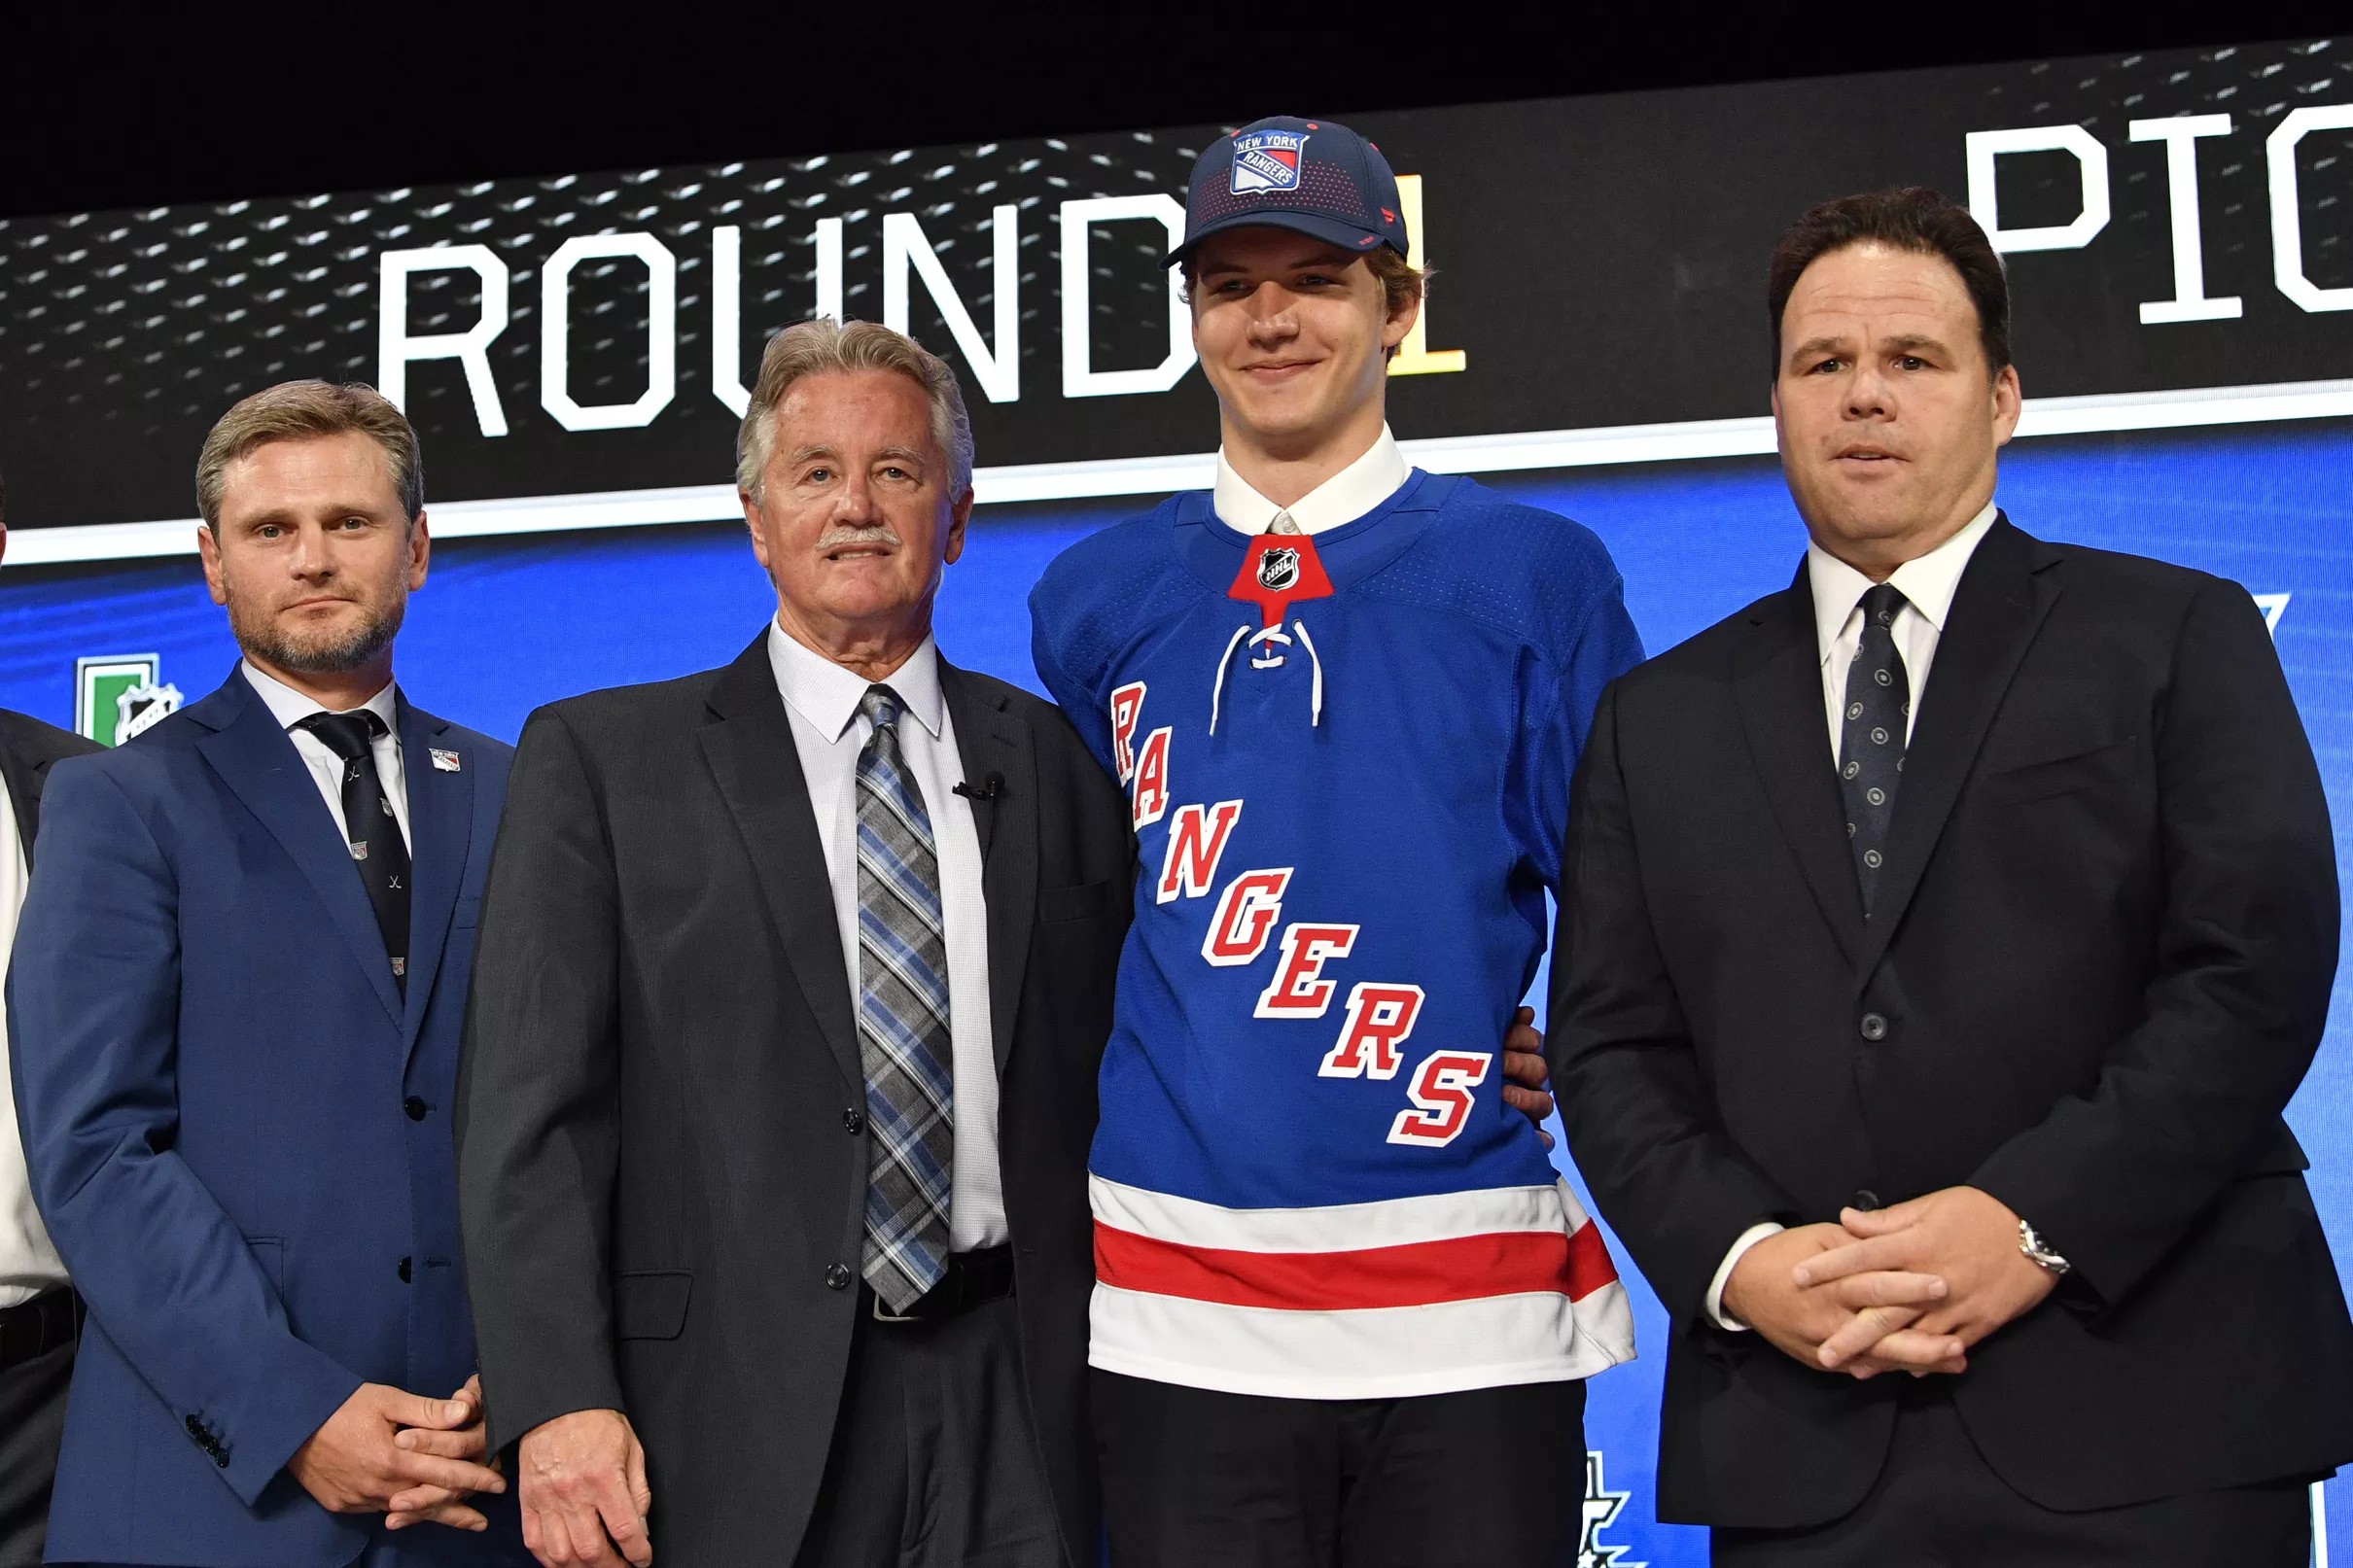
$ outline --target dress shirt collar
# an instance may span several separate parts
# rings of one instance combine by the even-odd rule
[[[1217,456],[1212,501],[1216,517],[1238,532],[1253,535],[1265,532],[1278,511],[1287,510],[1302,534],[1314,535],[1363,517],[1402,487],[1412,471],[1386,424],[1378,439],[1364,454],[1286,508],[1267,500],[1233,470],[1221,446]]]
[[[1930,552],[1900,565],[1887,580],[1941,636],[1960,578],[1975,549],[1994,521],[1998,508],[1990,501],[1968,524]],[[1825,661],[1863,594],[1874,585],[1870,577],[1809,541],[1807,562],[1821,658]]]
[[[247,681],[283,728],[291,730],[298,721],[319,713],[332,712],[325,705],[265,674],[248,660],[241,660],[239,668]],[[396,738],[399,734],[396,700],[397,682],[388,681],[384,687],[359,707],[376,714],[384,722],[388,732]]]
[[[820,654],[787,634],[774,619],[768,630],[768,655],[780,693],[787,706],[833,745],[846,733],[870,683],[886,684],[896,693],[905,709],[934,740],[942,734],[945,698],[940,687],[935,639],[928,635],[916,651],[882,682],[874,682]]]

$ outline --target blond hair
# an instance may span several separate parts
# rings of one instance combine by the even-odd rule
[[[805,376],[834,371],[882,370],[905,374],[923,390],[931,406],[933,437],[950,464],[950,495],[960,495],[971,484],[973,445],[968,414],[953,368],[910,337],[879,323],[820,317],[782,329],[769,340],[737,439],[738,489],[755,501],[773,449],[775,413],[792,384]]]
[[[369,386],[356,383],[339,385],[310,378],[277,384],[239,401],[213,426],[200,452],[195,477],[198,508],[205,524],[217,531],[226,470],[267,442],[327,436],[355,432],[367,435],[383,449],[395,491],[412,524],[423,508],[423,478],[419,444],[414,431],[398,406]]]

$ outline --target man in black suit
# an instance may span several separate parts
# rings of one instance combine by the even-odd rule
[[[1093,1273],[1085,1166],[1134,863],[1125,801],[1056,709],[1009,684],[949,665],[930,637],[932,601],[972,505],[970,430],[951,369],[902,335],[871,323],[790,327],[769,344],[739,442],[739,480],[755,550],[778,588],[778,617],[731,665],[674,681],[588,694],[542,709],[528,721],[487,898],[459,1122],[461,1198],[494,1446],[515,1446],[527,1534],[543,1562],[695,1564],[1093,1563],[1099,1526],[1085,1422],[1084,1348]]]
[[[51,1491],[61,1437],[81,1317],[81,1307],[34,1203],[7,1069],[5,1030],[0,1030],[0,1568],[36,1568],[41,1561]],[[18,713],[0,710],[0,978],[29,880],[43,782],[52,762],[100,749],[94,743]],[[0,484],[0,551],[5,549],[5,487]]]
[[[1774,401],[1787,479],[1812,541],[1795,582],[1624,678],[1601,701],[1578,781],[1549,1041],[1572,1154],[1672,1318],[1660,1460],[1660,1516],[1712,1525],[1719,1563],[2305,1562],[2308,1483],[2353,1453],[2353,1328],[2282,1112],[2320,1041],[2339,940],[2335,853],[2318,773],[2260,611],[2238,585],[2154,561],[2038,540],[1994,510],[1995,457],[2020,411],[2001,263],[1966,212],[1917,189],[1826,203],[1793,226],[1773,258]]]

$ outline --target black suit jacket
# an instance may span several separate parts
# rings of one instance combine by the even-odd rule
[[[763,636],[729,666],[670,682],[589,693],[537,711],[523,734],[485,899],[457,1125],[466,1257],[494,1447],[561,1413],[606,1406],[626,1411],[647,1446],[658,1553],[700,1568],[790,1562],[816,1502],[851,1347],[860,1263],[868,1145],[845,1112],[863,1107],[863,1078],[825,862]],[[1083,1391],[1093,1256],[1084,1167],[1096,1120],[1096,1079],[1132,892],[1134,853],[1124,801],[1057,710],[1025,692],[941,662],[941,681],[966,777],[1003,776],[1001,795],[974,812],[983,850],[994,1033],[1001,1090],[999,1138],[1031,1409],[1072,1561],[1092,1562],[1098,1506]]]
[[[0,709],[0,780],[8,790],[28,868],[35,853],[42,786],[50,766],[61,758],[103,750],[98,743],[19,713]]]
[[[1672,1315],[1661,1450],[1661,1516],[1715,1524],[1789,1527],[1830,1520],[1860,1501],[1885,1457],[1902,1378],[1820,1374],[1704,1319],[1703,1297],[1732,1242],[1760,1218],[1801,1224],[1965,1183],[2001,1198],[2076,1266],[2067,1286],[1980,1345],[1950,1392],[1975,1442],[2002,1478],[2041,1505],[2073,1511],[2328,1470],[2353,1454],[2353,1329],[2282,1111],[2318,1047],[2338,950],[2335,855],[2319,776],[2259,610],[2237,584],[2144,559],[2038,541],[2003,519],[1984,536],[1960,580],[1917,712],[1874,915],[1863,917],[1831,757],[1807,576],[1630,674],[1602,698],[1578,778],[1552,1000],[1550,1050],[1572,1152],[1600,1204]]]

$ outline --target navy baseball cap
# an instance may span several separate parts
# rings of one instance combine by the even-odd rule
[[[1376,146],[1335,122],[1278,117],[1261,120],[1212,143],[1198,157],[1192,172],[1183,241],[1167,259],[1170,264],[1182,261],[1204,237],[1243,226],[1274,226],[1295,230],[1362,255],[1385,243],[1403,257],[1411,254],[1394,174]]]

